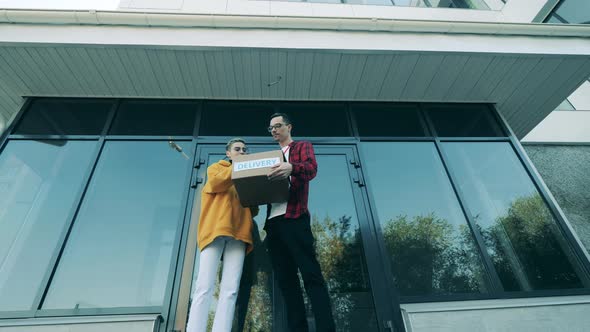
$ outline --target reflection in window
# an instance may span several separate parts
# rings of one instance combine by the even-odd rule
[[[353,195],[346,156],[342,155],[320,155],[316,156],[318,167],[317,177],[310,183],[309,209],[312,216],[311,221],[311,227],[316,241],[315,245],[318,259],[327,284],[332,303],[332,308],[337,331],[379,331],[365,259],[358,218]],[[308,305],[309,320],[313,316]]]
[[[88,168],[92,154],[96,145],[96,141],[10,141],[0,156],[0,311],[30,309],[45,273],[50,268],[49,262],[54,251],[58,245],[61,233],[75,204],[76,197],[82,187],[83,177]]]
[[[272,267],[263,242],[265,235],[263,228],[266,213],[262,208],[260,214],[254,218],[253,237],[254,250],[245,257],[241,280],[237,298],[233,331],[272,331],[273,321]],[[199,253],[197,249],[194,266],[192,283],[188,308],[190,309],[198,275],[199,259]],[[207,167],[226,157],[224,153],[211,153],[208,158]],[[216,307],[212,305],[209,312],[209,320],[208,329],[212,327]],[[218,276],[215,289],[219,290],[222,263],[218,266]],[[217,303],[219,293],[215,290],[213,303]],[[220,145],[219,151],[224,152],[224,146]]]
[[[578,288],[583,287],[577,271],[574,255],[551,213],[509,144],[501,143],[481,142],[483,143],[444,143],[443,147],[449,158],[449,162],[453,172],[457,175],[458,184],[466,200],[466,205],[481,232],[490,255],[504,287],[508,291],[528,291],[532,290]]]
[[[474,240],[433,143],[363,143],[362,148],[365,159],[366,171],[370,181],[368,189],[372,192],[386,247],[391,260],[396,287],[403,296],[477,292],[487,292],[487,286],[484,281],[482,264]]]
[[[425,105],[425,109],[433,124],[438,135],[444,137],[493,137],[506,136],[501,129],[487,105],[453,104],[441,104],[439,105]]]
[[[212,102],[205,103],[200,123],[199,136],[206,136],[267,136],[269,135],[266,129],[268,125],[270,116],[275,112],[275,108],[272,104],[266,103],[238,102]]]
[[[378,5],[420,7],[456,8],[468,8],[484,10],[489,9],[484,0],[284,0],[287,1],[308,2],[323,3],[330,3],[337,4],[344,3],[349,4],[372,5]]]
[[[300,137],[346,137],[351,135],[344,105],[331,103],[307,103],[294,102],[290,103],[281,104],[280,111],[289,115],[293,123],[292,135]]]
[[[559,3],[548,17],[545,22],[550,23],[577,24],[590,24],[590,2],[587,0],[561,0]]]
[[[393,103],[381,104],[371,103],[373,104],[356,104],[352,105],[352,110],[355,118],[360,137],[384,137],[388,136],[407,137],[422,137],[426,136],[425,131],[419,116],[417,105],[391,104]]]
[[[191,102],[175,101],[126,101],[121,103],[118,110],[110,132],[111,135],[149,135],[172,136],[192,136],[197,108],[196,104]]]
[[[60,261],[43,306],[44,309],[100,308],[162,306],[172,257],[173,244],[178,230],[183,204],[181,199],[186,186],[184,182],[190,162],[174,149],[166,141],[136,142],[112,142],[106,143]],[[190,143],[176,141],[187,152]]]
[[[15,130],[14,134],[31,135],[99,135],[103,129],[105,125],[108,113],[112,106],[113,102],[108,100],[80,100],[72,99],[68,100],[56,99],[41,99],[34,101]]]

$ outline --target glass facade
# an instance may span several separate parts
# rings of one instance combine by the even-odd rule
[[[41,99],[33,102],[29,110],[16,129],[14,134],[29,135],[99,135],[106,122],[107,116],[113,101],[103,100],[63,100]]]
[[[49,309],[136,307],[162,306],[173,250],[174,241],[181,222],[182,195],[189,161],[172,149],[166,141],[144,142],[112,141],[106,143],[78,214],[73,228],[42,308]],[[191,143],[176,142],[186,150]],[[87,288],[89,281],[93,286]]]
[[[490,290],[484,277],[482,261],[467,222],[446,173],[435,145],[430,142],[415,142],[411,143],[395,142],[368,142],[362,144],[362,150],[365,155],[367,173],[384,239],[391,264],[396,286],[402,296],[419,295],[465,293],[482,293]]]
[[[584,287],[575,269],[575,257],[560,230],[554,218],[509,144],[500,142],[454,143],[456,142],[443,143],[443,148],[449,159],[450,165],[455,173],[458,186],[463,193],[468,211],[482,235],[487,251],[493,262],[504,289],[508,291],[526,291],[544,289],[567,289]]]
[[[443,8],[458,8],[471,9],[488,10],[490,9],[484,0],[284,0],[282,1],[299,2],[326,3],[339,4],[373,5],[399,6],[410,7]]]
[[[82,188],[84,175],[90,163],[92,154],[96,146],[96,141],[66,141],[62,140],[42,141],[20,141],[14,140],[8,142],[0,157],[0,234],[0,311],[28,310],[33,307],[37,293],[47,272],[51,268],[53,251],[59,246],[62,233],[70,218],[78,194]]]
[[[190,230],[199,225],[191,209],[198,209],[201,185],[205,180],[205,166],[222,158],[227,139],[244,135],[253,152],[275,148],[266,130],[272,112],[287,112],[293,120],[293,136],[310,140],[315,145],[319,171],[311,186],[309,205],[318,256],[328,286],[339,331],[379,330],[380,322],[390,320],[395,303],[542,295],[552,291],[587,294],[590,277],[587,263],[555,206],[530,171],[514,138],[509,137],[491,105],[454,104],[243,101],[78,100],[42,98],[33,100],[0,148],[0,278],[0,317],[20,317],[137,313],[162,313],[168,328],[182,326],[190,300],[191,283],[197,272],[199,253],[188,254]],[[256,220],[256,249],[247,259],[235,317],[241,329],[281,330],[286,317],[264,248],[264,207]]]
[[[590,24],[590,2],[586,0],[561,0],[551,13],[545,20],[545,23],[572,24]]]

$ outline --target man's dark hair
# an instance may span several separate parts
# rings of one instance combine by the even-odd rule
[[[287,114],[283,113],[275,113],[270,116],[270,120],[271,120],[276,117],[282,117],[283,120],[285,124],[292,124],[292,123],[289,116]]]

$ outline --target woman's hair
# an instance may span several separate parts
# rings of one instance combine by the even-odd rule
[[[226,151],[230,151],[231,148],[233,144],[239,142],[244,144],[245,146],[246,142],[241,138],[237,137],[229,140],[226,145]]]

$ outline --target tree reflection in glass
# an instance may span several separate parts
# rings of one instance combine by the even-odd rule
[[[547,289],[579,288],[583,286],[579,277],[580,273],[573,251],[559,228],[556,221],[509,143],[499,142],[475,142],[465,143],[449,142],[442,145],[447,155],[451,169],[457,176],[457,184],[463,194],[466,206],[482,235],[488,252],[506,291],[525,291]]]
[[[362,145],[365,163],[365,175],[370,179],[367,188],[371,191],[387,252],[390,259],[395,285],[402,296],[435,295],[439,294],[487,292],[488,286],[485,281],[483,265],[470,229],[433,143],[427,142],[398,142],[384,143],[370,142]]]

